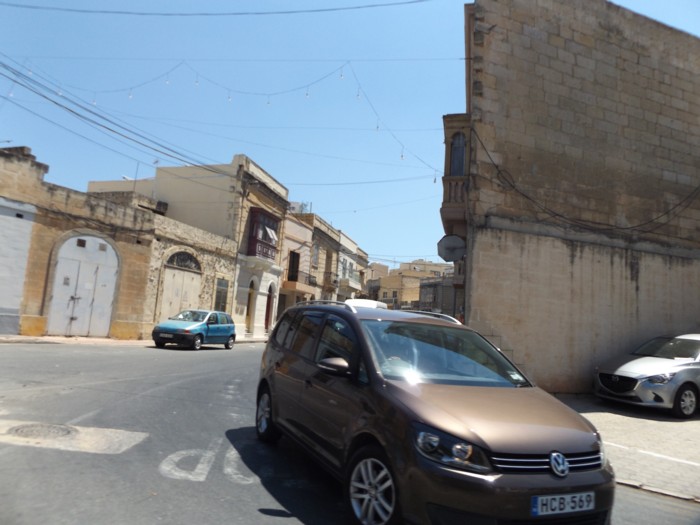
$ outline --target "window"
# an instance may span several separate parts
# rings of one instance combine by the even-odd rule
[[[450,176],[465,176],[465,165],[466,143],[465,137],[463,133],[458,133],[453,136],[451,146],[450,171]]]
[[[288,269],[287,280],[294,282],[298,281],[299,275],[299,271],[300,253],[293,251],[289,251]]]
[[[291,326],[294,316],[288,313],[280,320],[277,326],[274,333],[272,335],[273,340],[279,345],[283,345],[286,336],[290,326]]]
[[[170,266],[201,272],[201,267],[199,263],[196,258],[189,253],[185,252],[179,252],[172,255],[168,260],[166,264]]]
[[[312,247],[312,264],[314,267],[318,267],[320,254],[320,247],[318,243],[316,242],[315,241]]]
[[[321,324],[322,314],[318,312],[305,312],[297,317],[287,336],[286,340],[288,348],[293,352],[307,358],[312,358],[315,340]]]
[[[215,299],[214,309],[221,311],[227,311],[227,304],[229,285],[229,281],[221,278],[217,278],[216,282],[216,286]]]
[[[356,338],[354,333],[345,321],[335,316],[330,315],[324,324],[316,356],[316,362],[326,358],[339,357],[344,359],[350,364],[356,345]]]

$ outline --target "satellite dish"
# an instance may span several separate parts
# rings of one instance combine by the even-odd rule
[[[462,237],[455,235],[446,235],[437,243],[438,255],[447,262],[452,262],[457,261],[463,258],[466,252],[466,245],[465,241]]]

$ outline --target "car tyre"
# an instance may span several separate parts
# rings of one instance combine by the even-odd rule
[[[274,443],[278,441],[281,435],[279,430],[274,423],[272,405],[272,399],[269,387],[263,386],[260,390],[258,397],[256,408],[256,432],[259,440],[266,443]]]
[[[397,485],[395,478],[387,457],[383,450],[378,445],[369,445],[358,450],[352,457],[348,465],[344,484],[345,500],[355,523],[361,524],[384,525],[394,525],[401,522]]]
[[[691,384],[683,384],[678,390],[675,397],[672,412],[674,416],[685,419],[690,418],[694,415],[697,410],[698,398],[698,392],[696,387]]]
[[[200,335],[195,335],[192,341],[191,348],[193,350],[197,350],[201,349],[202,343],[202,336]]]
[[[156,340],[155,342],[155,346],[158,348],[164,348],[166,343],[161,340]]]
[[[228,349],[232,349],[234,345],[235,341],[235,336],[233,335],[231,335],[225,344],[225,348]]]

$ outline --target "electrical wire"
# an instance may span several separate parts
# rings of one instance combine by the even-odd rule
[[[497,164],[477,132],[472,127],[471,131],[477,139],[495,170],[497,178],[501,185],[514,191],[537,208],[549,216],[566,224],[599,233],[626,233],[633,232],[650,233],[666,225],[690,206],[700,195],[700,185],[696,187],[672,207],[664,212],[641,223],[631,226],[622,226],[601,222],[573,218],[563,214],[542,203],[517,185],[513,176],[508,171]]]
[[[352,6],[272,11],[250,11],[228,12],[192,12],[188,13],[166,12],[153,12],[118,10],[106,10],[82,9],[63,7],[34,5],[5,2],[0,2],[0,7],[4,7],[42,11],[61,12],[75,14],[108,15],[142,16],[149,17],[189,17],[254,16],[285,15],[337,12],[399,6],[429,2],[433,0],[405,0],[403,1],[386,3],[364,4]]]

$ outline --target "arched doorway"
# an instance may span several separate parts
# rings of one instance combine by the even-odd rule
[[[119,267],[118,257],[113,247],[103,238],[87,235],[68,238],[57,251],[52,293],[47,315],[47,335],[106,337],[109,333],[116,283]]]
[[[201,286],[201,266],[198,260],[189,252],[181,251],[170,256],[165,264],[162,288],[162,298],[160,308],[159,320],[162,321],[187,308],[200,308],[199,297]]]

